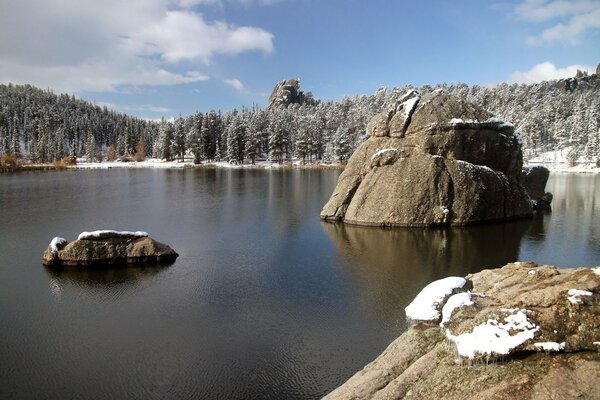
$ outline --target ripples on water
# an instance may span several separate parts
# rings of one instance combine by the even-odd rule
[[[600,207],[594,200],[600,193],[599,176],[553,175],[548,187],[555,193],[554,211],[525,221],[457,229],[386,230],[321,223],[317,215],[334,187],[339,171],[147,170],[112,170],[0,175],[0,255],[0,361],[0,398],[274,398],[320,398],[370,361],[406,328],[403,309],[427,282],[449,275],[462,275],[516,260],[531,260],[565,266],[600,265]],[[91,270],[42,268],[40,257],[44,248],[55,234],[72,240],[80,231],[101,228],[145,230],[158,240],[172,245],[181,254],[174,265]]]

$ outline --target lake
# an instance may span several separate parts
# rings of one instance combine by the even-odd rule
[[[404,308],[425,284],[447,275],[463,275],[517,260],[568,266],[600,265],[600,199],[600,175],[552,174],[547,188],[554,193],[553,211],[537,214],[533,219],[468,228],[387,230],[320,223],[319,211],[333,190],[339,170],[265,170],[191,169],[181,170],[101,170],[0,174],[0,398],[91,399],[143,398],[218,399],[319,399],[369,362],[406,329]],[[54,235],[73,240],[82,231],[99,229],[143,230],[181,253],[174,265],[93,270],[44,268],[41,263],[42,253]]]

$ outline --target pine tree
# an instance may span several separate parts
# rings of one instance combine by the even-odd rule
[[[90,133],[88,133],[86,143],[85,150],[85,154],[88,162],[94,162],[98,158],[97,151],[97,145],[94,136]]]
[[[181,116],[175,121],[174,134],[172,145],[172,154],[177,157],[180,161],[184,161],[185,151],[186,151],[185,140],[186,137],[185,132],[184,120]]]
[[[242,117],[238,115],[234,115],[231,120],[227,129],[227,162],[234,164],[243,164],[246,140],[246,127]]]

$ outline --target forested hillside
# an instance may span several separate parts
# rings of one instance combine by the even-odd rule
[[[141,138],[150,143],[157,134],[158,125],[101,107],[65,94],[56,95],[50,91],[44,91],[29,85],[10,85],[0,85],[0,155],[9,153],[36,162],[50,162],[68,156],[77,156],[88,155],[98,159],[101,151],[105,152],[109,145],[114,145],[119,155],[132,154],[135,146]]]
[[[64,94],[58,95],[29,86],[0,85],[0,154],[15,154],[34,162],[48,162],[68,156],[86,156],[97,159],[134,155],[136,146],[144,146],[144,153],[168,160],[192,156],[197,163],[205,161],[253,162],[258,159],[268,159],[275,162],[296,158],[308,162],[346,160],[358,144],[365,140],[365,127],[371,116],[381,110],[394,92],[408,90],[409,86],[390,90],[380,89],[371,95],[347,97],[338,102],[307,102],[269,110],[259,108],[201,113],[158,123],[130,117]],[[461,84],[426,86],[417,89],[423,94],[439,88],[477,103],[503,119],[513,123],[522,134],[526,157],[530,157],[540,152],[568,148],[570,160],[584,159],[590,162],[600,160],[600,75],[592,75],[530,85],[502,84],[492,88]]]

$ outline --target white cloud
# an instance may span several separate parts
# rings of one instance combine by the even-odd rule
[[[143,104],[145,105],[137,106],[127,106],[122,108],[126,111],[143,111],[157,113],[165,113],[173,111],[170,108],[166,107],[155,106],[150,104]]]
[[[127,90],[127,87],[169,85],[203,81],[210,78],[200,71],[183,69],[181,61],[201,61],[208,64],[218,54],[236,55],[248,51],[258,51],[269,53],[273,51],[273,35],[259,28],[247,26],[236,27],[221,21],[209,22],[199,13],[183,9],[207,0],[115,0],[91,1],[69,0],[3,0],[0,17],[0,83],[28,83],[67,92]]]
[[[574,77],[577,71],[578,70],[585,71],[589,73],[594,73],[594,67],[586,65],[572,65],[562,68],[558,68],[553,64],[549,62],[545,62],[536,65],[527,71],[524,72],[518,71],[511,73],[506,81],[509,83],[524,83],[529,84],[544,81]]]
[[[575,44],[579,43],[584,35],[590,31],[600,28],[600,1],[594,0],[573,0],[569,1],[561,0],[526,0],[515,7],[514,11],[517,18],[525,21],[550,23],[553,25],[543,30],[539,35],[528,37],[527,42],[532,45],[549,44],[556,42],[563,42],[571,44]]]
[[[233,88],[238,91],[242,91],[245,90],[245,87],[241,81],[237,79],[227,79],[223,81],[225,83]]]
[[[246,51],[258,50],[267,53],[273,52],[273,35],[259,28],[251,27],[236,27],[228,25],[223,22],[208,23],[204,21],[201,15],[188,11],[167,11],[164,18],[144,27],[130,36],[127,41],[127,47],[138,54],[150,56],[158,56],[169,62],[174,63],[184,60],[200,59],[207,64],[215,54],[236,54]]]

